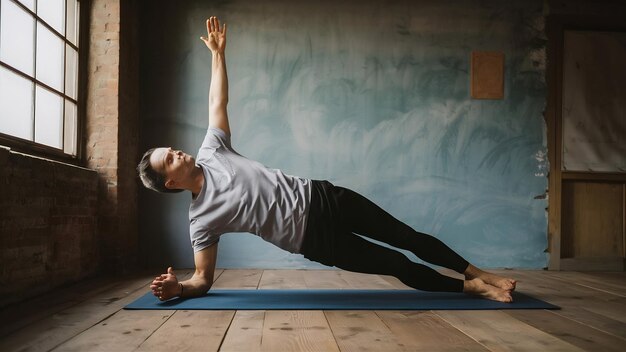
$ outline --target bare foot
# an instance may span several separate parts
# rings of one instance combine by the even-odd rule
[[[488,284],[502,289],[511,291],[515,290],[516,286],[516,280],[509,278],[502,277],[491,273],[486,272],[470,264],[464,274],[467,281],[468,280],[478,278]]]
[[[513,301],[510,291],[499,288],[486,283],[482,279],[478,278],[473,279],[464,281],[464,285],[463,292],[474,295],[493,300],[502,302],[509,303]]]

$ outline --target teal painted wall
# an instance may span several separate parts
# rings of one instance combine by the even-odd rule
[[[546,100],[543,1],[303,1],[217,1],[155,2],[141,11],[141,144],[144,149],[153,146],[172,146],[196,154],[207,127],[207,101],[211,56],[198,36],[206,34],[204,19],[215,14],[228,24],[227,58],[230,87],[229,113],[234,147],[243,155],[291,174],[330,181],[362,193],[417,230],[435,235],[475,264],[488,267],[540,268],[547,265],[547,233],[546,205],[547,171],[546,134],[543,113]],[[141,244],[147,265],[193,266],[186,219],[190,195],[162,195],[140,192]],[[316,267],[301,256],[288,254],[248,234],[227,234],[220,241],[218,260],[219,267]],[[501,100],[472,100],[469,95],[469,63],[472,50],[496,50],[505,52],[505,98]]]

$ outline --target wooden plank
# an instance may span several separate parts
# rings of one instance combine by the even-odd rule
[[[626,324],[620,321],[614,319],[603,313],[607,313],[611,316],[617,316],[620,320],[619,311],[623,311],[623,304],[617,304],[613,306],[611,302],[616,296],[589,289],[585,292],[581,290],[575,285],[564,282],[555,283],[555,279],[549,277],[548,274],[537,272],[529,273],[520,271],[515,274],[520,280],[518,284],[518,290],[562,307],[562,309],[554,313],[571,319],[594,328],[621,338],[626,338]],[[614,306],[618,306],[617,313],[611,310]]]
[[[367,274],[353,272],[341,270],[339,271],[339,275],[348,286],[349,288],[356,289],[403,289],[409,287],[402,283],[396,278],[391,276],[387,276]]]
[[[376,351],[390,351],[401,350],[401,346],[398,345],[397,338],[382,321],[378,315],[372,311],[324,311],[333,334],[341,351],[353,351],[357,352]]]
[[[153,275],[123,281],[117,288],[97,295],[82,303],[56,313],[38,321],[0,340],[0,350],[5,351],[21,350],[26,351],[48,351],[67,340],[86,330],[117,311],[128,303],[147,292],[149,283],[153,279]]]
[[[579,348],[520,321],[501,311],[450,311],[435,311],[434,313],[459,330],[491,350],[507,351],[584,351]]]
[[[177,311],[138,347],[137,351],[218,351],[221,343],[236,311],[222,311],[184,310],[182,311]]]
[[[608,318],[624,323],[626,323],[626,298],[609,293],[584,286],[574,284],[570,281],[556,279],[551,273],[546,273],[533,279],[534,281],[533,289],[543,289],[548,293],[552,295],[552,299],[567,307],[580,307],[580,300],[584,299],[585,301],[583,308],[589,311],[606,316]],[[555,289],[555,281],[559,282],[558,288]],[[567,290],[562,290],[565,285]]]
[[[110,316],[137,298],[149,291],[149,285],[153,278],[154,274],[135,276],[121,282],[112,289],[96,295],[82,303],[63,310],[38,321],[0,340],[0,350],[5,351],[17,350],[30,351],[48,351],[88,329]],[[192,274],[188,271],[179,271],[178,276],[184,278]]]
[[[626,279],[621,282],[612,283],[605,279],[600,278],[592,274],[577,272],[548,272],[547,275],[557,280],[568,283],[577,285],[623,297],[626,297]]]
[[[120,310],[109,318],[86,330],[54,349],[56,351],[133,351],[173,314],[176,311],[168,310],[148,310],[144,311],[124,310]]]
[[[267,311],[265,315],[261,350],[266,351],[340,351],[323,312],[321,311]]]
[[[470,338],[431,312],[427,311],[376,311],[376,313],[388,327],[393,334],[397,346],[394,350],[411,351],[440,351],[444,350],[467,351],[488,351],[485,347]]]
[[[302,274],[303,270],[264,270],[264,271],[259,284],[259,289],[303,289],[307,288],[304,278]]]
[[[611,271],[613,272],[594,272],[593,275],[595,277],[601,278],[602,280],[606,280],[607,282],[614,283],[622,285],[626,282],[626,272],[617,272]]]
[[[216,268],[214,272],[214,282],[219,278],[224,271],[224,269],[218,268]],[[196,270],[194,269],[189,269],[192,270]]]
[[[221,352],[238,352],[261,351],[261,341],[263,338],[263,323],[265,320],[265,310],[238,310],[235,315],[225,336],[220,349]]]
[[[319,311],[237,311],[219,351],[266,351],[270,352],[277,351],[339,351],[323,312]]]
[[[80,303],[98,294],[111,289],[120,285],[120,281],[118,277],[107,276],[89,279],[70,286],[54,290],[41,296],[18,303],[14,303],[9,306],[3,307],[0,311],[0,336],[4,336],[16,331],[36,321],[49,316]]]
[[[306,287],[312,289],[344,289],[349,287],[347,283],[343,279],[340,275],[340,270],[301,270],[299,272],[304,280]]]
[[[227,332],[220,350],[222,352],[243,352],[262,351],[263,326],[265,318],[265,311],[237,311]]]
[[[588,326],[547,310],[509,310],[503,312],[525,323],[582,349],[592,351],[619,352],[623,351],[626,340],[614,336],[592,328]]]
[[[219,289],[257,289],[263,271],[258,269],[226,269],[214,282],[212,288]]]
[[[121,309],[125,304],[118,306],[116,312],[61,344],[54,350],[65,351],[117,351],[134,350],[168,319],[176,311],[170,310],[133,310],[127,311]],[[186,269],[176,270],[176,277],[181,281],[185,280],[192,276],[194,270]],[[150,291],[148,286],[144,286],[129,296],[127,299],[128,303]]]

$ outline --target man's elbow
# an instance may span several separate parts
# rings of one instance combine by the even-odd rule
[[[201,278],[200,283],[201,286],[203,291],[205,292],[209,290],[212,287],[214,279],[213,275],[201,275],[200,278]]]

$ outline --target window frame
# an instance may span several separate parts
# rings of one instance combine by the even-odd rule
[[[57,37],[62,38],[64,45],[63,69],[64,71],[63,80],[66,81],[66,69],[67,61],[66,44],[76,50],[78,57],[77,90],[76,99],[69,97],[64,90],[61,95],[65,106],[65,99],[76,103],[76,155],[66,154],[62,148],[57,148],[0,132],[0,146],[5,146],[14,151],[63,162],[79,166],[84,165],[84,131],[86,111],[86,93],[87,83],[86,74],[88,58],[89,30],[90,20],[89,16],[90,0],[76,0],[79,4],[78,47],[63,35],[43,20],[34,12],[17,0],[8,0],[34,18],[36,23],[40,23]],[[58,91],[34,77],[24,73],[7,63],[0,61],[0,66],[34,84],[34,90],[37,85],[58,95]],[[64,130],[65,128],[65,108],[62,117]],[[36,59],[37,50],[35,41],[34,55]],[[65,15],[65,25],[67,25],[67,9]],[[33,106],[35,103],[35,98],[33,94]],[[63,138],[66,133],[62,132]],[[67,7],[67,0],[64,5]]]

